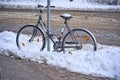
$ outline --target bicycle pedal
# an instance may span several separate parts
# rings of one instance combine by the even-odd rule
[[[60,41],[62,37],[58,37],[56,38]]]
[[[53,52],[58,52],[57,49],[54,49]]]

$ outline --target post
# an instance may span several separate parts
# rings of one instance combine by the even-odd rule
[[[47,0],[47,27],[50,32],[50,19],[51,9],[50,11],[51,0]],[[50,40],[48,36],[47,41],[47,51],[50,51]],[[70,2],[72,1],[74,0],[70,0]]]
[[[51,1],[49,0],[47,0],[47,27],[50,32],[50,13],[51,13],[50,9]],[[50,51],[50,40],[48,36],[47,41],[47,51]]]

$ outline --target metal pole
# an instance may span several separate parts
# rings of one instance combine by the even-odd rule
[[[49,0],[47,0],[47,27],[50,32],[50,13],[51,13],[50,9],[51,1]],[[50,40],[48,36],[47,41],[47,51],[50,51]]]

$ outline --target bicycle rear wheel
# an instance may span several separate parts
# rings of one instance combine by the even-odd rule
[[[40,31],[42,30],[37,27],[33,25],[26,25],[22,27],[18,32],[16,38],[16,43],[18,48],[23,50],[38,51],[43,50],[45,46],[45,37],[42,31]]]
[[[65,35],[64,39],[63,37],[62,49],[64,53],[69,52],[71,52],[77,50],[89,50],[96,51],[97,49],[96,43],[96,39],[95,38],[91,32],[85,29],[74,29],[70,31]]]

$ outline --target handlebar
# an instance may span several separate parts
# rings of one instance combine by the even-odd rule
[[[45,6],[43,6],[39,4],[38,3],[38,8],[43,8]]]
[[[45,7],[42,5],[38,4],[38,8],[48,8],[48,6],[45,6]],[[51,8],[55,8],[55,6],[50,6]]]
[[[38,4],[38,8],[40,12],[41,14],[43,10],[44,9],[49,7],[47,6],[45,6]],[[50,6],[50,8],[55,8],[55,6]]]

